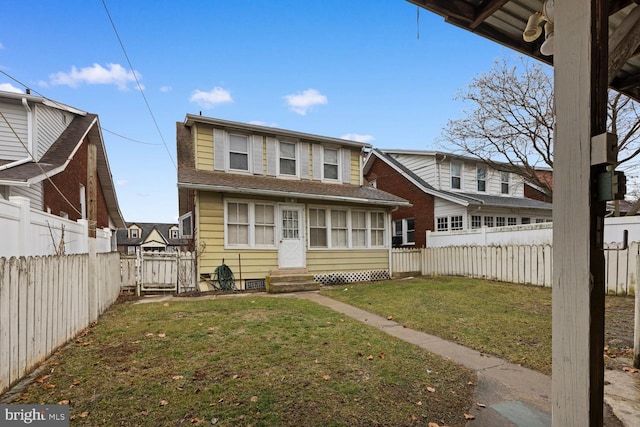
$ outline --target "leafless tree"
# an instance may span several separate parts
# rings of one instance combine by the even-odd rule
[[[554,104],[553,79],[551,69],[541,64],[522,58],[501,58],[496,61],[490,70],[475,77],[467,88],[459,93],[457,98],[471,107],[464,110],[462,118],[450,120],[443,132],[442,141],[450,151],[453,146],[456,153],[478,157],[495,169],[512,172],[538,187],[548,196],[552,196],[552,183],[545,178],[549,175],[541,174],[536,170],[553,168]],[[635,158],[640,152],[640,109],[637,103],[624,95],[610,91],[608,106],[608,130],[618,136],[618,164],[634,179],[633,167],[637,166]]]

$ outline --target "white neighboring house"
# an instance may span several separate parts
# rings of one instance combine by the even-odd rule
[[[87,251],[87,235],[95,233],[98,240],[97,251],[116,251],[116,229],[126,227],[118,203],[97,115],[88,113],[45,98],[25,94],[0,91],[0,229],[10,242],[0,252],[0,256],[47,255],[58,253],[81,253]]]
[[[400,246],[425,246],[423,236],[426,231],[443,232],[489,227],[496,227],[549,222],[552,218],[551,204],[525,197],[525,181],[512,173],[494,169],[479,159],[434,151],[375,149],[370,152],[365,162],[364,172],[367,180],[378,188],[409,200],[414,207],[400,209],[393,214],[394,233]],[[409,223],[413,226],[414,242],[405,241],[406,234],[402,224]]]

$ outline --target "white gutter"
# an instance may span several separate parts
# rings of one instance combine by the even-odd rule
[[[24,97],[22,97],[22,104],[27,112],[27,151],[28,157],[14,161],[4,165],[0,166],[0,171],[4,170],[30,162],[35,160],[32,155],[33,149],[33,116],[31,108],[29,107],[27,99]]]

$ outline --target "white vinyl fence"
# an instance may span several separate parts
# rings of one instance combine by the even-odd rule
[[[552,245],[506,245],[502,246],[455,246],[419,249],[392,249],[392,269],[394,276],[409,273],[433,276],[444,275],[460,276],[550,287],[552,283]],[[606,285],[607,293],[625,295],[634,294],[637,288],[638,260],[640,252],[640,243],[633,241],[626,250],[620,250],[621,244],[613,243],[605,246],[606,274]],[[415,261],[419,256],[419,262]]]
[[[0,198],[0,235],[2,235],[2,245],[0,245],[0,257],[23,256],[40,256],[62,254],[89,253],[88,220],[73,221],[31,208],[29,199],[22,197],[10,197],[9,201]],[[112,233],[110,229],[96,229],[96,251],[100,253],[111,252],[114,246],[112,240]]]
[[[98,318],[118,297],[120,290],[120,257],[118,253],[97,254],[92,262],[88,254],[77,255],[18,258],[0,258],[0,394],[43,361],[59,347],[71,339]]]

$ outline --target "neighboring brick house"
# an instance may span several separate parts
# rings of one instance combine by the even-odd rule
[[[178,224],[170,223],[157,223],[127,222],[126,228],[117,230],[118,251],[127,254],[137,254],[142,251],[151,252],[163,252],[190,251],[190,243],[188,239],[180,237],[180,232]]]
[[[0,198],[7,200],[15,196],[28,199],[31,208],[72,220],[88,219],[90,228],[111,230],[113,238],[111,249],[115,250],[115,230],[125,225],[118,203],[103,140],[98,116],[40,97],[20,93],[0,92],[0,179]],[[91,188],[95,188],[95,196],[90,194]]]
[[[551,204],[524,197],[524,182],[512,174],[492,169],[477,159],[430,151],[404,150],[384,150],[374,149],[369,153],[364,166],[364,177],[371,185],[410,201],[412,207],[402,207],[392,213],[394,242],[395,247],[422,247],[426,245],[426,231],[446,232],[485,227],[498,227],[551,221]]]
[[[362,163],[364,150],[371,148],[369,144],[287,130],[241,123],[195,115],[187,115],[184,123],[177,123],[178,181],[182,233],[191,234],[189,222],[193,224],[195,247],[204,248],[198,259],[198,274],[211,273],[224,262],[236,273],[237,287],[244,288],[272,277],[293,272],[312,275],[317,282],[354,281],[388,277],[390,272],[391,212],[397,207],[410,205],[407,201],[399,197],[363,184]]]

